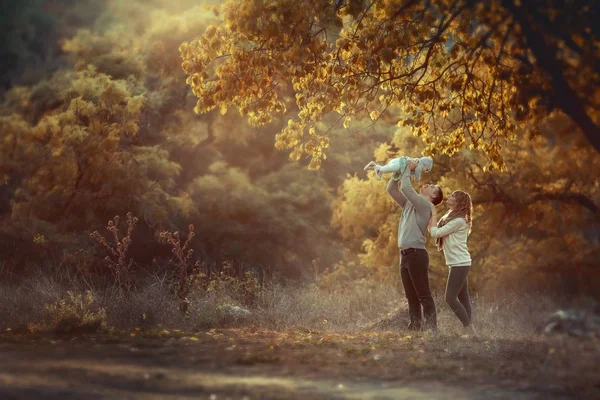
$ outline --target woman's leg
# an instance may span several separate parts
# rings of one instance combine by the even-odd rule
[[[470,324],[470,317],[465,308],[458,299],[459,294],[466,281],[467,275],[469,271],[470,267],[450,267],[445,296],[445,300],[446,302],[465,327]]]
[[[472,312],[469,292],[468,277],[468,275],[465,279],[463,286],[458,295],[458,299],[465,309],[467,314],[469,318],[469,321],[472,322]],[[470,268],[468,267],[457,267],[460,268]]]

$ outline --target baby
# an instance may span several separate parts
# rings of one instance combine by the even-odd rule
[[[411,175],[414,176],[415,183],[419,181],[421,173],[431,171],[433,165],[433,161],[431,157],[412,158],[404,156],[390,160],[385,166],[378,165],[373,160],[367,164],[364,168],[365,171],[371,169],[375,171],[378,179],[380,180],[383,172],[394,172],[393,179],[399,180],[402,174],[410,161],[415,161],[417,165],[414,171],[411,171]]]

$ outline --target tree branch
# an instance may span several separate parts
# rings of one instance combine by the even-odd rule
[[[532,204],[541,201],[547,200],[551,200],[569,203],[573,202],[578,204],[590,211],[598,217],[600,217],[600,207],[595,204],[590,198],[583,194],[579,193],[539,193],[534,196],[527,204]]]
[[[586,112],[584,102],[569,85],[563,74],[563,67],[549,47],[546,42],[543,35],[535,25],[529,15],[536,13],[535,7],[525,1],[522,6],[517,5],[515,0],[502,0],[503,5],[513,16],[519,24],[525,40],[536,60],[537,66],[548,74],[553,88],[553,99],[563,112],[571,118],[580,128],[590,144],[596,151],[600,153],[600,127],[594,123],[594,122]],[[529,8],[525,7],[529,4]]]

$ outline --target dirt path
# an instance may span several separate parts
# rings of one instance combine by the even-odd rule
[[[133,364],[60,362],[46,361],[31,368],[19,363],[8,371],[0,372],[0,382],[4,388],[0,390],[2,399],[85,399],[121,398],[138,399],[197,399],[201,398],[230,399],[384,399],[442,399],[446,398],[463,399],[522,399],[537,398],[530,394],[494,388],[469,388],[453,387],[446,384],[432,383],[425,385],[398,385],[393,383],[373,381],[355,382],[344,379],[311,380],[289,377],[270,377],[252,374],[252,370],[223,373],[175,368],[158,368]]]
[[[171,332],[147,336],[101,335],[65,338],[0,335],[0,399],[226,399],[515,399],[578,398],[577,394],[544,379],[535,381],[502,375],[490,376],[490,370],[478,366],[481,360],[456,360],[436,353],[435,349],[422,344],[428,341],[439,342],[440,338],[421,338],[388,333],[357,336],[341,335],[316,335],[309,333],[279,333],[264,331],[221,330],[190,334]]]

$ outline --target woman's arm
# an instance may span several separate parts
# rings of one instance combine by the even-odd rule
[[[431,204],[432,214],[427,227],[428,230],[433,227],[436,227],[438,222],[438,219],[437,210],[434,204],[433,203]]]
[[[428,229],[432,237],[435,238],[443,237],[458,231],[466,225],[466,221],[462,218],[455,218],[439,229],[437,226],[429,226]]]

